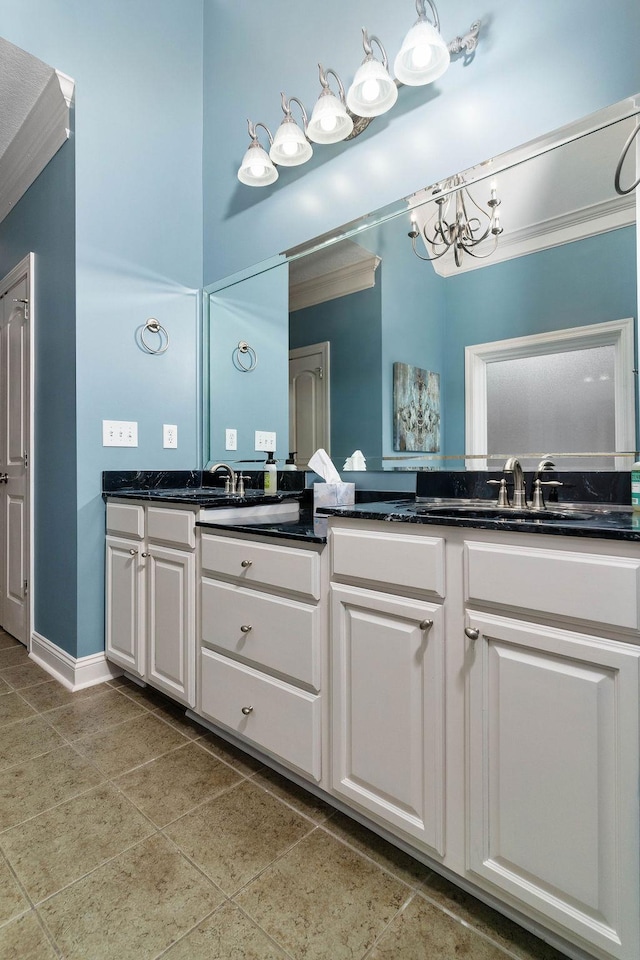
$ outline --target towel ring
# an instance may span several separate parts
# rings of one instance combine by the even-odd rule
[[[257,364],[257,355],[255,350],[249,344],[244,341],[240,341],[237,347],[233,352],[233,362],[235,367],[242,372],[248,373],[254,370]],[[246,354],[249,362],[248,365],[243,362],[243,358]]]
[[[166,351],[169,345],[169,337],[165,328],[161,325],[157,319],[153,318],[148,318],[140,334],[140,339],[143,347],[148,353],[157,355],[162,354]],[[146,332],[150,332],[159,336],[159,345],[156,347],[152,346],[145,338]]]
[[[640,132],[640,123],[638,123],[628,138],[623,148],[615,173],[614,183],[616,192],[622,196],[629,194],[640,184],[640,178],[639,176],[629,188],[622,188],[620,183],[622,167],[632,144]]]

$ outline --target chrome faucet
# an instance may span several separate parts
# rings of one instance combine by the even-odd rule
[[[231,466],[223,462],[219,462],[212,465],[209,470],[212,474],[216,473],[219,469],[224,469],[227,471],[227,475],[225,479],[225,493],[236,494],[236,475]]]
[[[532,495],[532,510],[544,510],[546,506],[542,486],[557,487],[564,485],[559,481],[555,480],[543,481],[540,476],[541,473],[555,469],[555,464],[547,455],[539,463],[534,476]]]
[[[503,469],[505,473],[512,473],[514,486],[513,495],[513,507],[518,508],[526,508],[527,504],[524,477],[521,465],[518,459],[514,457],[509,457],[506,462]]]

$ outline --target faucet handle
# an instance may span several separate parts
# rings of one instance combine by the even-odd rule
[[[541,510],[545,508],[544,494],[543,493],[542,486],[559,487],[564,485],[561,481],[554,480],[544,481],[537,477],[534,481],[533,487],[532,504],[531,506],[532,510]]]
[[[501,480],[491,479],[486,482],[492,485],[499,485],[498,496],[498,500],[497,502],[499,507],[508,507],[509,505],[506,480],[503,476]]]
[[[245,497],[245,490],[244,481],[249,477],[245,477],[241,472],[237,476],[237,485],[236,492],[239,497]]]

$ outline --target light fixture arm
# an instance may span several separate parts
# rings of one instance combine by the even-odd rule
[[[329,73],[334,77],[338,85],[339,97],[342,103],[346,106],[346,93],[342,81],[336,72],[331,68],[325,68],[320,64],[318,64],[320,82],[324,92],[331,92],[327,76]]]
[[[294,102],[298,104],[301,110],[303,120],[304,130],[306,131],[308,124],[308,116],[305,108],[302,102],[296,96],[287,98],[284,93],[281,93],[281,99],[282,109],[285,115],[285,119],[291,118],[291,103]]]
[[[473,22],[468,33],[462,36],[458,36],[448,44],[448,50],[451,55],[456,55],[460,53],[464,50],[467,55],[471,54],[476,50],[478,42],[478,37],[481,26],[481,20]]]
[[[371,44],[375,42],[379,49],[382,56],[382,60],[385,70],[388,70],[388,59],[386,51],[380,39],[375,35],[369,36],[368,32],[366,28],[362,28],[363,38],[363,46],[367,60],[373,58],[373,49]]]
[[[440,22],[436,7],[432,0],[426,0],[429,4],[433,17],[433,24],[438,32],[440,32]],[[425,4],[425,0],[416,0],[416,7],[420,20],[424,20],[428,19],[426,15]]]
[[[250,119],[247,120],[249,136],[254,143],[259,143],[257,132],[257,127],[262,127],[267,134],[270,144],[273,144],[273,137],[268,127],[263,122],[252,123]]]

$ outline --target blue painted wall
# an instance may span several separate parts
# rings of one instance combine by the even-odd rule
[[[397,105],[354,142],[315,148],[314,158],[302,167],[283,169],[275,186],[263,190],[239,184],[235,175],[248,144],[246,117],[266,123],[274,132],[281,120],[280,91],[297,96],[311,109],[319,91],[316,63],[335,68],[347,86],[362,58],[361,28],[365,25],[382,39],[392,59],[415,16],[414,0],[324,0],[321,16],[312,2],[230,3],[226,0],[209,0],[205,5],[204,275],[208,283],[319,234],[440,179],[637,92],[640,88],[640,61],[637,56],[637,38],[640,34],[640,4],[635,0],[613,0],[604,7],[595,0],[537,0],[535,7],[525,0],[457,0],[439,5],[443,32],[448,39],[466,31],[479,16],[484,24],[476,55],[470,64],[458,60],[436,84],[426,88],[402,88]]]
[[[40,410],[37,431],[48,436],[55,458],[64,456],[70,433],[74,447],[68,471],[75,473],[75,514],[63,532],[62,553],[77,550],[77,577],[61,583],[51,556],[35,558],[44,569],[35,587],[52,600],[51,624],[65,623],[69,610],[76,611],[77,630],[54,640],[74,657],[103,650],[103,608],[104,505],[101,498],[101,470],[125,468],[191,468],[200,462],[199,289],[202,284],[202,119],[203,0],[113,0],[101,5],[79,0],[0,0],[1,35],[74,78],[76,82],[76,213],[75,366],[71,357],[65,372],[74,382],[76,419],[61,429],[52,405]],[[102,448],[101,419],[138,420],[140,446],[136,449]],[[161,358],[145,354],[136,343],[136,332],[150,315],[159,318],[170,334],[171,347]],[[162,450],[162,423],[178,424],[179,449]],[[55,323],[56,304],[45,304],[39,318],[41,324]]]
[[[64,144],[23,197],[0,225],[0,276],[4,276],[31,251],[35,254],[35,301],[32,312],[35,360],[34,515],[34,630],[66,650],[77,632],[77,608],[74,597],[77,574],[76,512],[77,494],[76,462],[75,325],[75,171],[74,142],[73,138]]]
[[[290,347],[294,348],[328,340],[330,348],[331,453],[339,470],[345,459],[358,449],[363,451],[368,464],[376,463],[378,469],[381,454],[382,410],[382,337],[381,268],[378,268],[375,287],[293,312],[290,319]]]

